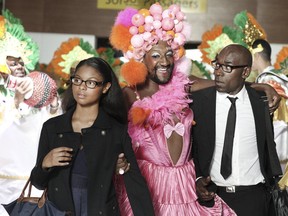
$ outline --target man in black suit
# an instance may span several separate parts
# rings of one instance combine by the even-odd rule
[[[196,124],[193,128],[192,134],[193,138],[193,148],[192,155],[194,160],[197,180],[196,183],[196,188],[199,199],[203,204],[211,202],[216,192],[239,216],[271,216],[268,206],[271,202],[270,195],[266,186],[270,185],[274,177],[281,174],[281,170],[275,147],[274,139],[268,134],[273,134],[272,128],[267,126],[272,124],[269,114],[267,104],[263,98],[264,93],[256,91],[249,86],[245,84],[245,80],[250,74],[252,63],[252,57],[250,51],[241,45],[232,44],[222,49],[212,64],[215,76],[215,86],[202,90],[196,92],[192,94],[193,103],[190,105],[194,112]],[[230,111],[235,120],[228,120],[228,115]],[[226,133],[230,133],[230,137],[231,143],[225,141],[230,139],[225,137]],[[212,192],[210,188],[215,188]],[[226,128],[226,122],[229,131]]]

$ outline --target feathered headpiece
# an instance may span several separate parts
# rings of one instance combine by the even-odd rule
[[[0,57],[1,71],[6,73],[10,73],[10,70],[5,71],[6,59],[7,56],[17,57],[21,57],[25,65],[26,73],[35,69],[35,65],[39,62],[39,49],[37,44],[33,41],[31,37],[26,34],[20,20],[18,18],[14,17],[12,13],[7,9],[2,12],[4,14],[0,18]]]
[[[266,34],[264,30],[253,16],[252,14],[246,11],[243,11],[237,14],[236,14],[233,21],[234,21],[235,27],[223,26],[218,24],[213,27],[210,31],[205,32],[202,36],[202,43],[198,47],[202,53],[202,58],[203,62],[210,64],[211,61],[215,59],[216,55],[221,49],[230,44],[239,44],[244,46],[252,51],[252,43],[257,39],[266,39]]]
[[[164,10],[159,3],[155,3],[148,9],[140,9],[139,11],[133,8],[127,8],[119,12],[110,35],[110,43],[114,48],[123,52],[123,54],[129,61],[122,66],[120,72],[129,85],[135,85],[139,83],[143,83],[145,81],[147,74],[147,69],[145,65],[141,63],[145,53],[151,49],[153,45],[157,44],[159,40],[166,41],[170,45],[174,52],[174,59],[177,60],[181,58],[185,53],[183,46],[185,42],[188,38],[190,33],[190,28],[185,20],[186,18],[179,6],[175,4],[171,5],[168,9]]]
[[[241,29],[244,35],[243,42],[248,45],[246,46],[250,49],[251,49],[253,42],[258,39],[263,39],[267,40],[267,36],[266,33],[262,27],[257,21],[252,14],[248,12],[245,10],[235,15],[234,20],[234,24]]]
[[[227,45],[237,43],[242,45],[245,46],[245,45],[242,40],[244,36],[241,30],[236,28],[232,28],[227,26],[223,26],[219,24],[215,24],[211,30],[205,32],[202,36],[202,41],[198,48],[201,51],[202,55],[202,61],[209,64],[214,60],[217,54],[222,49]]]
[[[76,66],[81,60],[89,58],[95,56],[93,57],[97,57],[99,56],[95,49],[94,48],[89,42],[85,42],[82,38],[80,38],[74,37],[76,38],[71,38],[61,44],[59,48],[54,52],[53,58],[46,68],[47,72],[53,74],[54,72],[59,79],[60,77],[60,84],[58,84],[59,87],[65,89],[67,88],[66,82],[69,80],[70,76],[70,69]]]
[[[203,63],[196,60],[192,60],[192,69],[191,74],[197,77],[198,77],[211,80],[213,79],[211,75],[212,75],[209,71],[209,69],[208,71]]]

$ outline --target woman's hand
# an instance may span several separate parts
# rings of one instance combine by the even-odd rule
[[[42,164],[42,168],[44,169],[48,169],[57,166],[65,166],[69,165],[69,164],[72,159],[73,154],[73,150],[72,148],[64,147],[59,147],[52,150],[45,156],[43,161]]]
[[[116,174],[118,174],[122,175],[128,171],[129,171],[130,167],[130,163],[128,163],[124,155],[124,153],[120,153],[122,154],[119,154],[116,166]]]

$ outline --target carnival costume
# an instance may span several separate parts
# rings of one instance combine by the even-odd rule
[[[253,16],[252,14],[246,11],[242,11],[237,13],[234,18],[234,22],[235,26],[223,26],[220,24],[215,24],[211,30],[205,32],[202,36],[202,41],[198,48],[202,54],[202,58],[201,56],[203,62],[209,64],[214,60],[216,56],[222,49],[228,45],[233,44],[239,44],[251,50],[252,43],[257,39],[266,39],[266,34],[264,30]]]
[[[133,104],[129,114],[129,134],[132,140],[134,150],[140,170],[147,182],[152,198],[156,215],[181,215],[185,216],[218,215],[235,215],[231,209],[217,196],[215,198],[215,205],[210,208],[201,206],[197,200],[195,181],[195,172],[193,160],[190,158],[191,146],[190,136],[193,122],[193,113],[188,104],[193,101],[188,100],[188,96],[183,87],[189,83],[189,79],[180,72],[174,71],[174,75],[170,83],[158,87],[161,89],[152,96],[144,98],[143,100],[138,100]],[[181,156],[175,165],[171,160],[167,144],[167,140],[173,129],[183,137],[183,144]],[[118,193],[120,195],[119,200],[122,215],[132,215],[132,213],[124,187],[120,187]],[[149,113],[146,120],[142,123],[138,121],[134,124],[133,114],[141,109],[145,113]],[[173,114],[180,120],[177,123],[173,121]]]
[[[138,11],[134,9],[128,8],[119,13],[112,31],[110,38],[111,43],[115,48],[123,51],[125,57],[131,60],[124,64],[120,70],[129,87],[135,90],[135,96],[138,100],[135,101],[129,111],[129,118],[128,130],[139,167],[148,185],[154,206],[155,214],[159,216],[170,215],[183,215],[187,216],[192,215],[236,215],[217,195],[215,198],[215,206],[208,208],[200,205],[197,199],[195,181],[195,173],[194,164],[191,158],[191,142],[190,138],[193,120],[193,113],[189,106],[192,101],[188,98],[188,94],[185,90],[185,86],[192,83],[188,78],[191,61],[183,57],[185,51],[183,47],[185,41],[187,37],[187,25],[184,21],[184,15],[180,10],[179,6],[175,5],[171,5],[167,10],[162,11],[160,4],[156,3],[151,6],[150,9],[142,9]],[[171,80],[166,85],[159,85],[159,90],[150,97],[140,98],[137,92],[137,84],[142,83],[146,80],[147,72],[147,68],[142,62],[144,54],[150,50],[152,46],[157,44],[159,40],[166,41],[170,45],[174,52],[174,56],[175,64]],[[116,176],[115,181],[121,214],[126,216],[133,215],[125,189],[122,176]],[[168,149],[167,140],[173,131],[183,137],[183,145],[181,155],[176,164],[173,163]],[[128,40],[123,42],[123,33]],[[179,121],[175,123],[175,116]]]
[[[34,70],[35,66],[39,59],[39,52],[37,44],[24,32],[24,28],[18,19],[13,16],[7,9],[0,18],[1,37],[0,38],[0,58],[2,66],[8,68],[7,70],[1,70],[1,72],[10,73],[9,69],[6,64],[6,57],[10,56],[23,59],[27,76],[23,78],[13,77],[10,74],[7,82],[2,82],[0,86],[0,149],[0,204],[4,204],[9,203],[19,197],[24,185],[29,177],[31,171],[34,166],[36,161],[38,142],[41,128],[44,121],[51,117],[49,104],[55,95],[56,91],[56,85],[54,81],[45,74],[38,72],[33,72],[29,74],[29,70]],[[15,107],[13,82],[18,79],[29,79],[33,80],[33,90],[24,102],[19,104],[18,108]],[[2,206],[0,205],[0,216],[8,215]],[[39,195],[42,193],[38,191]]]

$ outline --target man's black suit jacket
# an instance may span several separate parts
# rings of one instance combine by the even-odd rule
[[[192,156],[195,164],[196,174],[196,178],[201,176],[205,177],[210,175],[209,170],[213,155],[215,144],[215,124],[216,102],[216,90],[214,86],[209,88],[192,93],[191,97],[193,101],[191,105],[196,123],[193,127],[192,132]],[[265,182],[269,184],[273,177],[282,174],[280,165],[276,150],[276,145],[273,139],[269,139],[267,136],[267,132],[266,121],[269,121],[269,124],[273,124],[270,118],[265,120],[265,112],[270,112],[267,108],[267,103],[262,102],[264,93],[255,91],[254,89],[247,85],[246,87],[251,103],[255,120],[257,143],[261,171],[265,179]],[[274,161],[273,165],[269,162]]]

